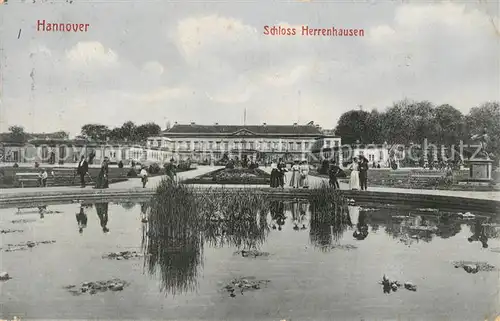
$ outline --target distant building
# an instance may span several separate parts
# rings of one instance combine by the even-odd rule
[[[147,148],[161,148],[171,151],[176,160],[184,160],[188,159],[199,162],[211,162],[220,160],[224,158],[231,159],[240,159],[244,157],[253,157],[257,160],[268,162],[281,157],[288,161],[307,159],[311,160],[310,153],[314,148],[340,146],[341,138],[336,136],[332,133],[325,134],[319,126],[311,122],[306,125],[300,125],[296,123],[292,125],[269,125],[265,123],[261,125],[221,125],[217,123],[213,125],[200,125],[195,123],[187,124],[175,124],[169,129],[164,131],[160,136],[147,138]]]
[[[319,149],[312,150],[312,153],[316,159],[325,160],[335,159],[337,163],[346,165],[352,162],[353,159],[362,156],[368,159],[370,165],[376,164],[376,166],[380,165],[381,168],[385,168],[390,167],[392,161],[399,165],[400,160],[404,158],[405,151],[395,150],[391,153],[391,146],[385,143],[383,144],[361,144],[343,145],[335,147],[330,147]]]

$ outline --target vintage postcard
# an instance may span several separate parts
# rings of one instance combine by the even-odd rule
[[[0,9],[0,320],[285,320],[421,320],[500,321],[500,2],[496,0],[305,0],[299,1],[219,0],[1,0]]]

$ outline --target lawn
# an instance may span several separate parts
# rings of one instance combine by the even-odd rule
[[[260,169],[236,168],[232,169],[224,168],[212,172],[201,175],[192,179],[189,179],[184,182],[186,184],[239,184],[262,185],[266,185],[270,184],[270,174],[267,173]]]

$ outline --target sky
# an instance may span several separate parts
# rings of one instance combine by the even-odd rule
[[[246,109],[246,124],[285,124],[315,122],[326,128],[333,128],[342,113],[357,108],[383,110],[400,99],[427,100],[437,105],[448,103],[465,113],[484,102],[500,99],[500,44],[499,1],[491,1],[340,1],[237,1],[109,1],[33,1],[10,0],[8,5],[0,5],[0,59],[1,73],[0,132],[7,131],[10,125],[21,125],[29,132],[49,132],[63,130],[75,136],[83,124],[96,123],[116,127],[130,120],[138,124],[155,122],[164,128],[167,122],[210,124],[243,124]],[[267,36],[263,34],[265,25],[301,28],[302,24],[314,28],[348,28],[365,29],[364,37]],[[41,32],[36,30],[37,20],[59,23],[89,23],[88,32]]]

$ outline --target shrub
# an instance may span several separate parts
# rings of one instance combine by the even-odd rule
[[[154,163],[150,165],[148,169],[149,174],[157,174],[161,171],[161,167],[156,163]]]
[[[180,170],[189,170],[191,166],[191,162],[189,161],[181,161],[177,167]]]
[[[137,177],[137,173],[135,169],[133,168],[132,168],[128,171],[127,176],[128,177]]]

